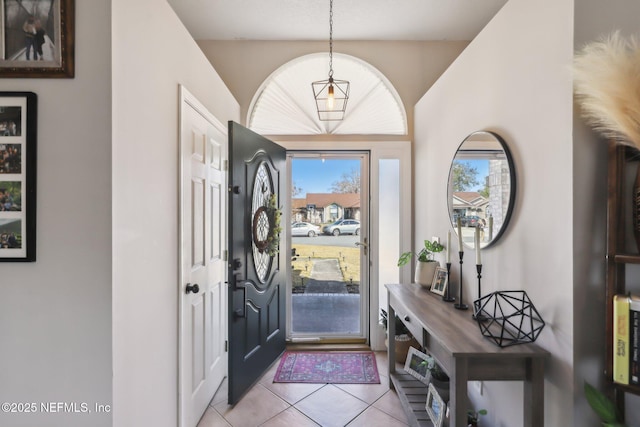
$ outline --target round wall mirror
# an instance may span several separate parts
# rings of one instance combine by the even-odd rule
[[[449,174],[447,198],[450,218],[454,230],[457,234],[459,220],[463,244],[470,248],[475,248],[475,234],[478,229],[481,248],[491,246],[501,237],[508,223],[514,206],[516,182],[515,171],[512,157],[503,139],[495,133],[486,131],[479,131],[471,134],[464,139],[458,148],[452,162]]]

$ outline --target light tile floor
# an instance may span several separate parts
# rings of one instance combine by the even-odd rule
[[[347,426],[352,427],[362,426],[371,427],[406,427],[408,422],[395,391],[389,390],[388,365],[386,352],[376,352],[376,358],[381,384],[368,385],[350,384],[310,384],[272,383],[279,361],[275,363],[234,407],[227,405],[227,384],[225,380],[211,402],[197,427],[254,427],[258,426],[273,427],[304,427],[308,426],[337,427]]]

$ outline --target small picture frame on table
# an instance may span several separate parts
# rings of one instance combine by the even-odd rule
[[[446,411],[446,405],[433,385],[429,384],[426,404],[425,407],[430,419],[435,427],[442,427],[444,422]]]
[[[420,351],[413,347],[409,347],[409,349],[405,363],[404,369],[406,373],[410,374],[412,376],[425,384],[428,384],[430,377],[429,372],[427,368],[427,362],[428,358],[426,354]]]
[[[27,262],[36,260],[36,178],[37,95],[31,92],[0,92],[0,262]]]
[[[447,268],[437,267],[434,276],[430,291],[439,295],[443,296],[448,285],[448,279]]]

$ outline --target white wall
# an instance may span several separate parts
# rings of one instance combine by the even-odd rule
[[[465,41],[339,41],[334,44],[334,51],[354,56],[376,67],[392,84],[401,98],[407,113],[409,128],[409,135],[413,135],[413,105],[469,43]],[[235,41],[201,40],[198,43],[240,104],[244,124],[250,103],[262,83],[281,66],[294,59],[304,55],[326,51],[328,47],[327,42],[313,41]]]
[[[33,91],[38,95],[37,260],[33,263],[0,263],[0,402],[66,402],[111,404],[111,182],[111,76],[110,47],[111,33],[110,2],[97,0],[76,1],[75,79],[0,79],[0,91]],[[112,425],[112,414],[43,413],[39,409],[37,413],[17,414],[0,412],[0,425],[13,427],[30,426],[99,427]]]
[[[223,123],[231,119],[239,122],[239,106],[165,0],[113,0],[113,277],[114,425],[121,427],[157,426],[177,426],[178,362],[178,146],[178,86],[181,82],[195,96]]]
[[[493,130],[505,139],[515,158],[517,185],[515,211],[508,228],[498,244],[484,252],[483,291],[525,289],[548,325],[536,342],[553,355],[546,367],[545,396],[546,426],[572,426],[573,414],[566,409],[573,406],[572,348],[573,334],[573,272],[571,265],[573,254],[572,192],[572,87],[568,70],[573,50],[573,0],[511,0],[505,6],[415,106],[415,217],[422,219],[416,222],[415,241],[434,235],[444,236],[449,226],[446,198],[447,178],[450,164],[459,143],[470,133],[477,130]],[[499,427],[516,427],[522,425],[522,385],[515,383],[485,383],[483,396],[471,395],[477,406],[489,409],[488,425]],[[465,266],[465,295],[475,296],[473,265],[468,262]],[[417,185],[429,181],[429,187]]]

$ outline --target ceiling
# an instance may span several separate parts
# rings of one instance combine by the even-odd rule
[[[335,0],[333,8],[334,15],[333,34],[335,40],[472,40],[508,0]],[[167,0],[179,17],[196,40],[328,40],[329,26],[329,0]]]

